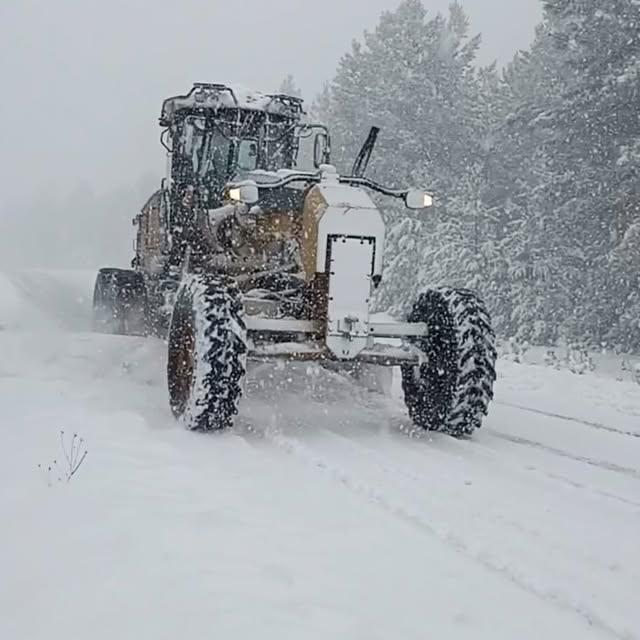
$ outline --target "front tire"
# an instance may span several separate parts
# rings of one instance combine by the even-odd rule
[[[488,313],[482,300],[471,290],[442,287],[430,290],[420,296],[408,318],[409,322],[424,322],[427,326],[426,336],[415,339],[415,344],[424,356],[424,362],[417,366],[402,366],[402,385],[409,414],[416,425],[426,430],[443,432],[456,437],[470,436],[480,426],[493,396],[493,385],[496,379],[495,364],[497,356],[494,333]]]
[[[168,384],[171,408],[175,416],[187,429],[195,431],[214,431],[226,429],[232,426],[242,392],[241,384],[246,372],[247,345],[246,338],[246,328],[240,291],[232,280],[209,275],[191,275],[181,286],[177,294],[169,331]]]

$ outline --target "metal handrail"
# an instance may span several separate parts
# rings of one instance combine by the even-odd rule
[[[359,186],[368,188],[384,195],[404,200],[411,189],[393,189],[385,186],[366,177],[350,176],[336,176],[338,183],[353,186]],[[284,177],[277,181],[257,184],[258,190],[270,190],[284,187],[295,182],[305,182],[308,184],[320,184],[325,174],[324,170],[316,173],[306,172],[300,172],[292,173]],[[232,184],[230,187],[237,186]]]

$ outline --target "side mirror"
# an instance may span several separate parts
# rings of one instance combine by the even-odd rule
[[[320,168],[321,165],[325,164],[329,164],[330,158],[330,146],[328,134],[324,132],[320,132],[315,135],[313,153],[313,160],[315,168]]]
[[[245,204],[252,205],[258,202],[259,198],[259,191],[256,183],[252,180],[240,182],[229,186],[228,191],[228,196],[231,200]]]
[[[410,189],[405,196],[405,204],[407,208],[417,210],[431,207],[433,204],[433,196],[424,190],[418,189]]]

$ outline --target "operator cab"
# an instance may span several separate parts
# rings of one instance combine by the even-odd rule
[[[169,154],[169,182],[179,193],[190,187],[196,194],[202,206],[209,208],[220,206],[226,183],[245,178],[253,172],[276,172],[283,169],[295,169],[302,139],[308,138],[314,130],[321,129],[328,146],[328,138],[325,127],[301,123],[304,113],[301,99],[284,95],[268,95],[248,92],[218,84],[195,84],[188,94],[167,99],[163,105],[160,123],[165,128],[161,140]]]

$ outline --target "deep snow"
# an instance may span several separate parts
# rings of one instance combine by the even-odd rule
[[[88,322],[93,273],[36,272],[0,274],[0,442],[2,453],[0,493],[0,637],[9,639],[222,638],[474,638],[640,638],[640,613],[637,596],[640,574],[640,385],[592,375],[582,376],[537,366],[501,362],[496,401],[482,430],[470,442],[414,432],[405,415],[397,386],[391,399],[369,394],[336,375],[310,366],[262,366],[252,369],[236,430],[208,437],[184,432],[174,421],[167,406],[164,377],[165,355],[162,341],[90,334]],[[62,459],[59,430],[83,436],[90,453],[69,485],[37,468]]]

